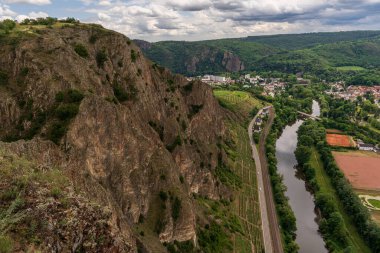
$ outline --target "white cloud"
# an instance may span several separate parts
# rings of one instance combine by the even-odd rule
[[[111,21],[112,19],[110,16],[104,13],[98,13],[98,16],[101,21]]]
[[[0,5],[0,20],[9,19],[11,19],[17,14],[11,10],[9,6],[1,4]]]
[[[380,6],[380,0],[271,0],[144,0],[79,0],[82,4],[81,9],[87,12],[85,21],[98,23],[110,29],[116,30],[131,37],[152,41],[173,39],[178,40],[191,40],[208,39],[279,33],[285,33],[363,29],[378,29]],[[19,19],[42,17],[48,16],[42,9],[28,14],[24,12],[17,14],[11,10],[9,6],[0,4],[0,19],[11,17]],[[52,3],[53,8],[55,2],[51,0],[0,0],[4,3],[25,3],[41,5]],[[66,9],[65,16],[76,16],[68,14]]]
[[[39,5],[44,5],[51,4],[51,1],[49,0],[6,0],[3,2],[11,4],[18,3],[28,4]]]

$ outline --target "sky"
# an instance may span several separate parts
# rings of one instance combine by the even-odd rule
[[[200,40],[274,34],[314,32],[328,31],[369,30],[380,30],[380,0],[242,0],[238,1],[226,0],[121,0],[0,0],[0,19],[12,18],[20,21],[26,18],[44,17],[48,16],[60,18],[73,17],[87,23],[98,23],[107,28],[120,32],[133,39],[141,39],[149,41],[172,40]]]

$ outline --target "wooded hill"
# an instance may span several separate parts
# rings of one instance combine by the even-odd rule
[[[159,64],[169,68],[175,72],[187,75],[195,75],[208,73],[264,71],[277,71],[287,73],[303,72],[316,75],[324,79],[331,80],[343,79],[354,84],[359,83],[370,85],[379,81],[380,77],[379,69],[380,63],[378,59],[380,55],[380,31],[353,31],[351,32],[316,33],[285,35],[259,36],[242,38],[214,40],[193,42],[175,41],[168,41],[152,43],[137,41],[140,46],[148,57]],[[357,80],[357,76],[367,76]]]

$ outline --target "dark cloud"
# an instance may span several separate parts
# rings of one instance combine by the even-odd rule
[[[171,1],[173,2],[169,2],[168,5],[169,6],[176,10],[182,11],[186,11],[190,12],[206,10],[210,8],[211,4],[211,2],[207,1],[190,1],[192,2],[186,1]]]

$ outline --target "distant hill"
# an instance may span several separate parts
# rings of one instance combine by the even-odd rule
[[[309,48],[321,44],[327,44],[346,41],[356,41],[364,39],[368,39],[379,38],[380,34],[380,31],[350,31],[346,32],[329,32],[317,33],[295,34],[274,35],[264,36],[250,36],[241,40],[252,42],[260,43],[279,48],[290,50]]]
[[[195,75],[207,73],[233,72],[240,71],[277,71],[289,73],[306,72],[333,78],[339,76],[351,77],[346,72],[342,75],[342,70],[364,71],[368,70],[377,72],[380,65],[380,31],[354,31],[350,32],[318,33],[263,36],[255,36],[243,38],[200,41],[196,42],[168,41],[149,43],[141,41],[136,41],[147,57],[159,64],[168,68],[177,73],[188,75]],[[346,68],[350,65],[354,68]]]

